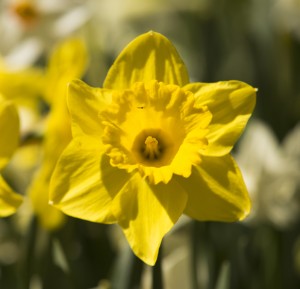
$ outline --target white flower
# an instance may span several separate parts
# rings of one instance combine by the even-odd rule
[[[19,69],[30,66],[39,59],[43,53],[48,52],[56,42],[63,39],[79,30],[90,18],[90,13],[86,6],[84,1],[75,1],[67,0],[63,1],[53,0],[49,1],[45,0],[4,0],[0,5],[0,33],[1,37],[0,52],[5,58],[5,63],[10,67]]]
[[[251,196],[253,204],[252,214],[245,220],[251,223],[264,222],[270,223],[280,228],[284,228],[296,222],[299,218],[300,204],[298,200],[300,191],[300,169],[299,171],[300,157],[299,141],[300,135],[300,126],[289,133],[281,146],[272,131],[266,124],[257,120],[253,120],[249,125],[240,143],[238,153],[236,157],[241,169]]]

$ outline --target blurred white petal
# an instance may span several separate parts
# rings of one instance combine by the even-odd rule
[[[13,49],[10,53],[5,56],[5,62],[8,67],[13,70],[16,69],[16,70],[21,69],[28,67],[32,65],[36,62],[38,58],[41,54],[44,48],[43,42],[42,42],[38,39],[34,37],[30,37],[32,38],[26,39]]]
[[[282,145],[283,145],[283,149],[286,155],[293,160],[298,162],[299,166],[300,164],[300,123],[298,123],[288,134],[285,138]]]
[[[294,148],[294,152],[300,147],[296,145],[296,141],[299,145],[299,135],[296,133],[291,133],[285,142],[285,145],[281,145],[272,131],[265,123],[254,119],[249,125],[239,145],[236,157],[241,169],[253,203],[253,209],[246,221],[251,222],[269,222],[276,226],[283,228],[288,226],[295,222],[299,216],[300,206],[298,199],[300,179],[300,172],[297,166],[288,156],[287,150]]]
[[[63,15],[63,16],[56,20],[52,28],[52,32],[54,36],[61,37],[68,35],[72,33],[76,30],[83,26],[90,18],[91,14],[85,7],[81,6],[82,7],[77,7],[73,9],[69,12]]]

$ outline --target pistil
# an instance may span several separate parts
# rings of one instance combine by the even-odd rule
[[[144,155],[147,159],[152,160],[158,159],[158,158],[160,154],[159,145],[157,139],[151,136],[148,136],[145,141]]]

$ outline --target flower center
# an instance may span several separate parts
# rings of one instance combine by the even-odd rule
[[[146,159],[153,160],[158,159],[161,153],[157,139],[151,136],[148,136],[145,141],[145,147],[143,153]]]
[[[177,150],[170,136],[166,132],[159,129],[145,129],[137,135],[135,139],[131,150],[137,162],[147,166],[157,167],[169,164]]]

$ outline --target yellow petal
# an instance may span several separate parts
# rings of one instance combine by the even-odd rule
[[[0,130],[1,134],[0,141],[0,169],[2,169],[8,162],[13,153],[16,149],[19,143],[19,119],[17,111],[15,106],[9,101],[4,101],[0,94]]]
[[[47,86],[45,94],[46,101],[51,104],[54,102],[58,101],[65,96],[61,96],[66,92],[68,82],[73,79],[78,78],[82,76],[86,68],[88,59],[86,48],[84,44],[80,39],[72,38],[73,39],[68,39],[60,44],[53,52],[49,61],[46,77],[47,77]]]
[[[227,155],[222,157],[203,157],[200,165],[193,169],[191,176],[187,179],[176,177],[176,179],[188,194],[188,200],[185,211],[186,214],[193,218],[201,221],[205,220],[216,221],[235,221],[240,220],[246,217],[250,210],[251,206],[250,200],[240,171],[231,155]]]
[[[251,115],[255,105],[256,99],[256,90],[252,87],[242,82],[236,81],[226,81],[228,82],[206,83],[192,83],[185,86],[184,89],[193,92],[196,98],[196,105],[207,106],[213,117],[209,127],[209,132],[206,136],[210,146],[202,153],[209,156],[219,156],[228,154],[243,131],[247,122]]]
[[[139,173],[136,173],[113,200],[112,210],[118,220],[118,224],[122,227],[124,233],[134,253],[147,264],[151,265],[155,264],[162,239],[165,235],[173,226],[181,215],[185,207],[187,199],[187,195],[177,183],[171,180],[167,185],[162,183],[152,186],[142,179]]]
[[[116,221],[110,210],[111,201],[114,196],[121,188],[128,179],[130,175],[124,171],[110,166],[108,157],[103,154],[103,146],[98,139],[94,139],[90,137],[80,137],[72,140],[61,156],[55,169],[50,184],[50,203],[68,215],[79,218],[95,222],[112,223]]]
[[[207,147],[207,141],[206,137],[207,133],[207,127],[211,121],[212,115],[209,111],[203,108],[203,110],[198,112],[198,114],[194,114],[189,117],[189,122],[185,123],[185,127],[187,134],[183,142],[180,146],[173,160],[172,161],[171,166],[175,174],[180,175],[185,177],[189,177],[192,169],[192,165],[197,165],[200,161],[200,156],[199,152],[205,151]]]
[[[158,33],[150,31],[137,37],[121,52],[110,69],[108,73],[103,86],[104,88],[119,89],[123,89],[130,88],[135,82],[155,80],[161,81],[170,84],[175,84],[182,86],[189,82],[188,74],[185,66],[174,46],[172,44],[166,37]]]
[[[98,137],[102,135],[102,130],[101,121],[99,117],[99,113],[102,109],[106,107],[111,100],[111,95],[109,91],[102,89],[93,88],[89,86],[83,82],[79,80],[74,80],[69,84],[67,100],[71,116],[72,124],[72,131],[73,137],[84,135],[94,135]]]
[[[0,217],[5,217],[10,215],[16,212],[17,208],[19,207],[22,202],[23,199],[21,195],[19,195],[12,191],[12,189],[8,186],[0,174]]]

